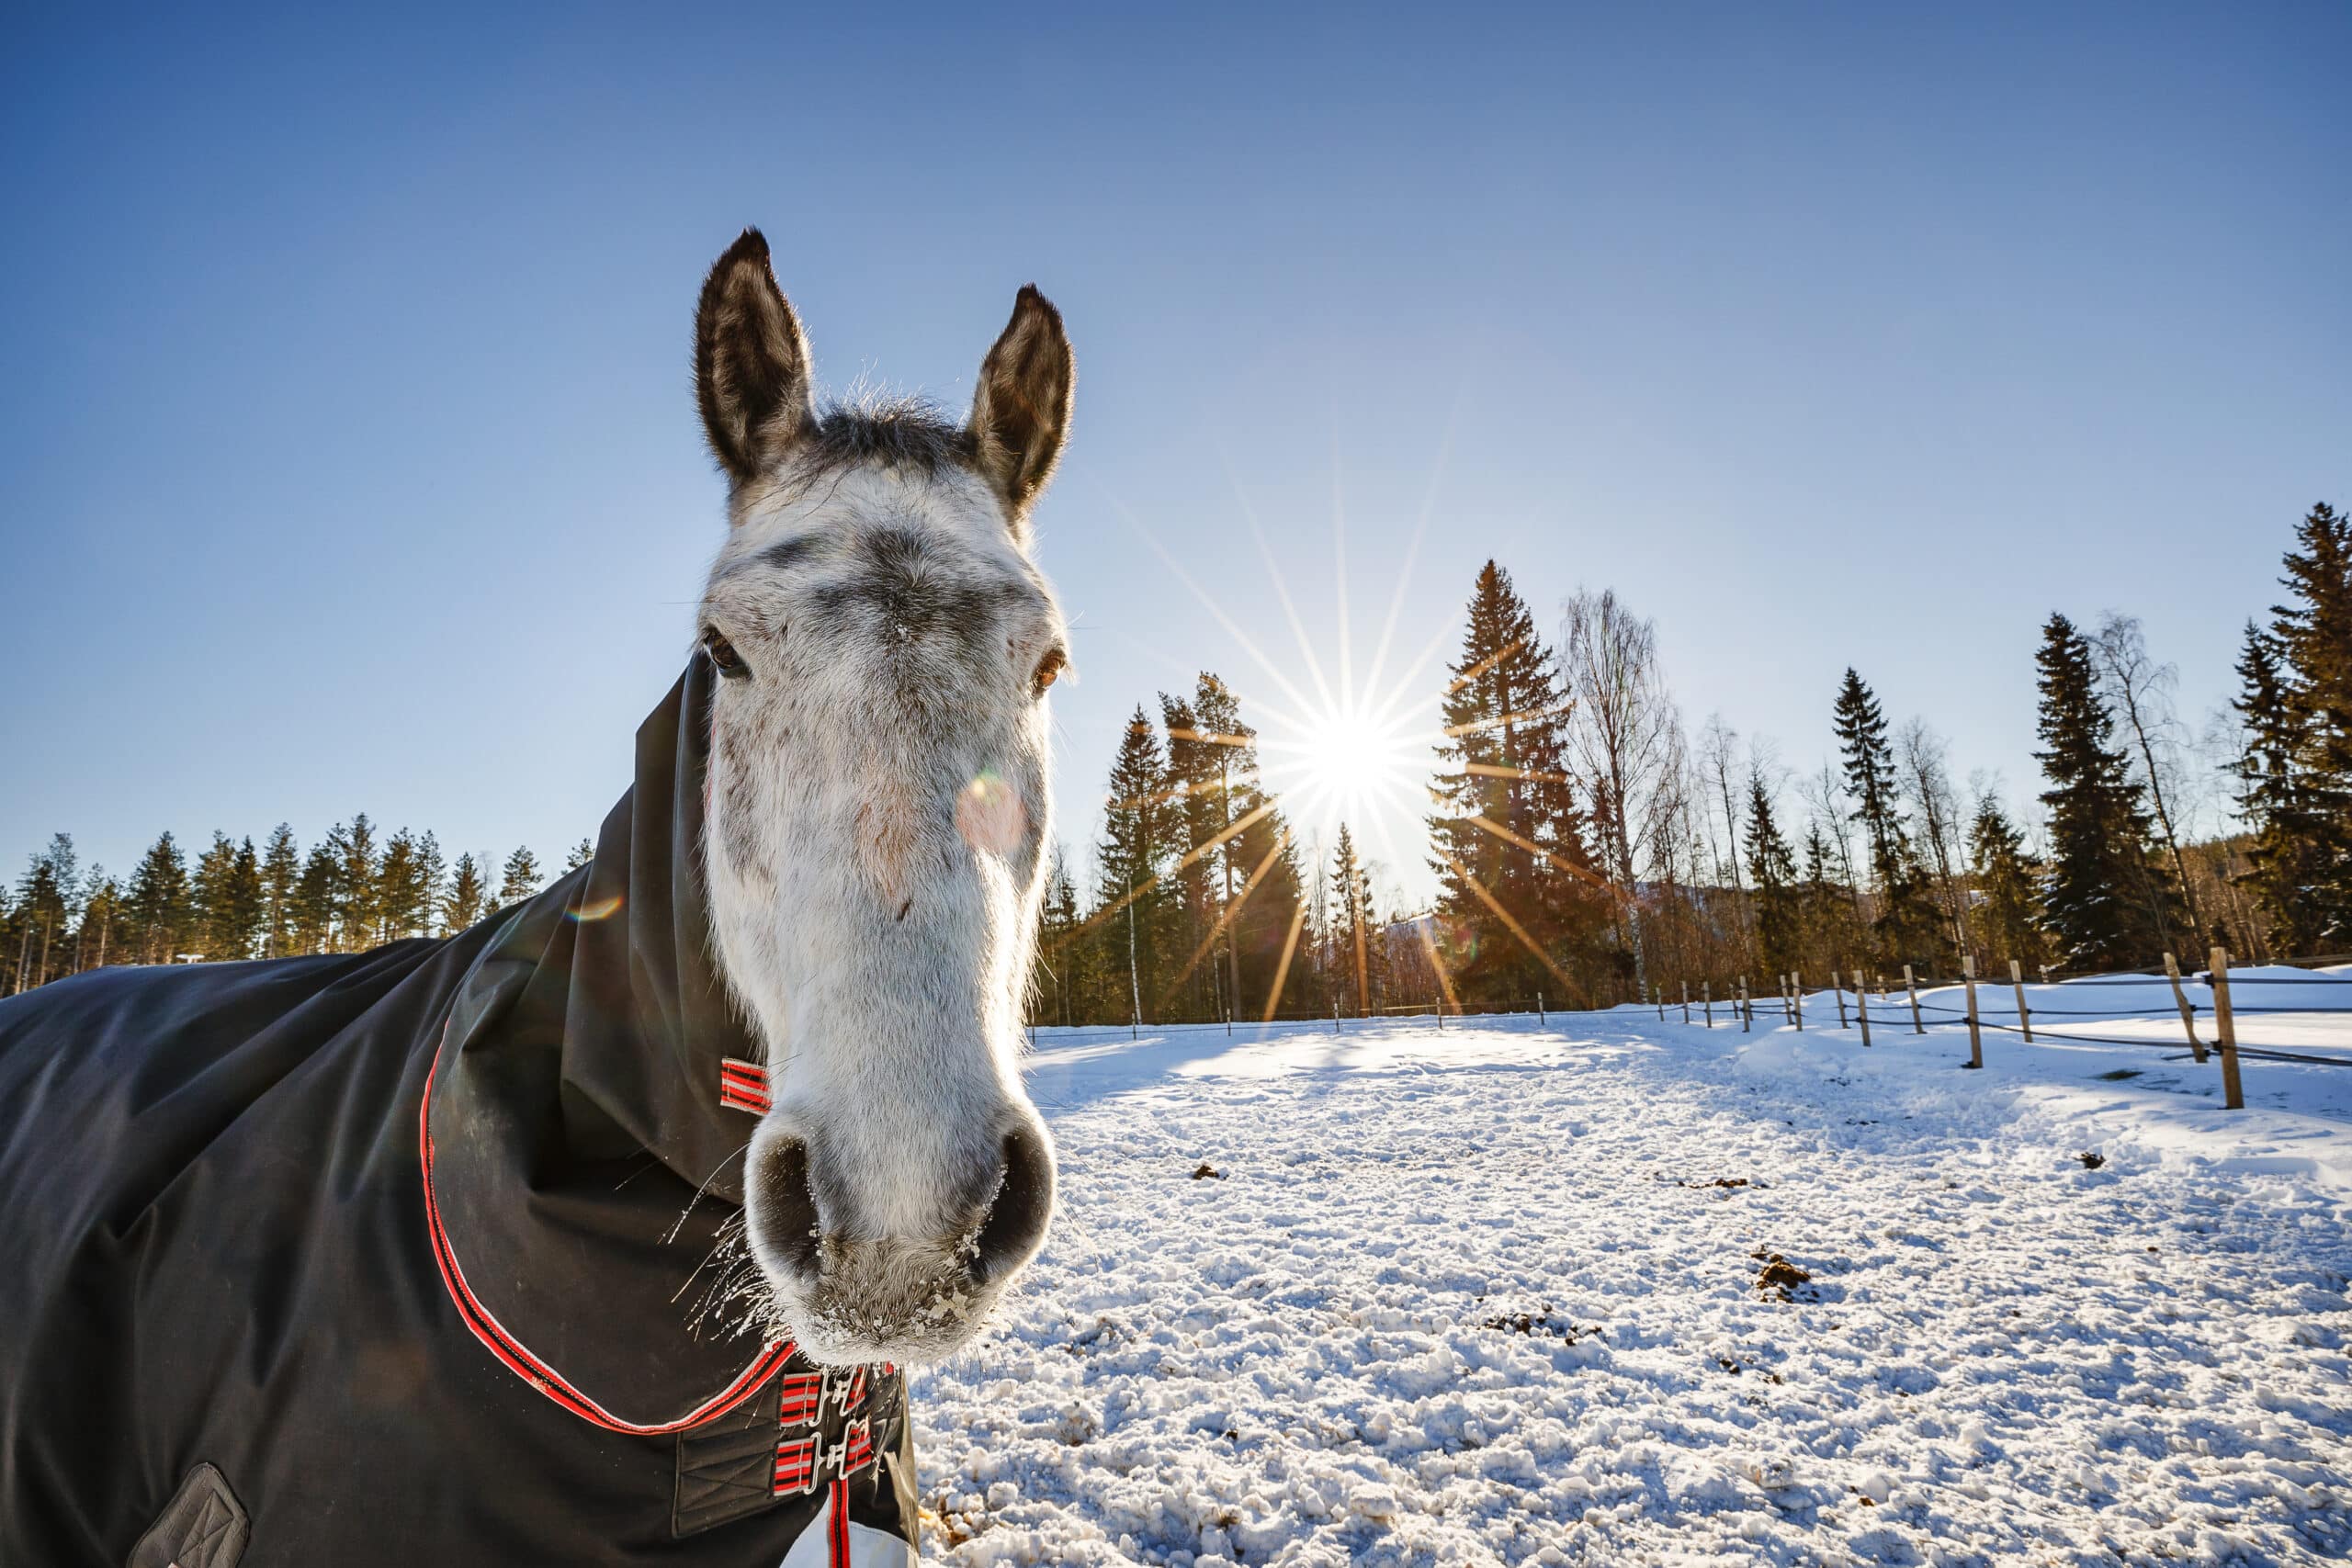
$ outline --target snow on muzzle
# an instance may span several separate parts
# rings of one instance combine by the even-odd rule
[[[911,1235],[871,1223],[885,1185],[901,1196],[926,1159],[910,1160],[889,1171],[861,1170],[820,1122],[779,1108],[761,1122],[748,1154],[746,1221],[752,1252],[775,1296],[776,1313],[806,1355],[821,1363],[924,1362],[944,1358],[974,1337],[985,1314],[1041,1247],[1054,1203],[1055,1168],[1051,1140],[1035,1111],[1024,1102],[1005,1108],[995,1137],[958,1143],[952,1174],[939,1173],[925,1206],[944,1218]]]

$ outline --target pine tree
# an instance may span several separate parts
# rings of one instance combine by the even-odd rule
[[[242,956],[232,950],[234,912],[231,906],[236,847],[226,834],[215,829],[209,847],[198,855],[191,876],[190,897],[193,914],[191,940],[206,960],[224,961]]]
[[[1166,765],[1159,737],[1141,707],[1137,707],[1116,755],[1110,776],[1102,838],[1097,846],[1096,941],[1108,970],[1126,983],[1112,987],[1129,1013],[1157,999],[1182,957],[1171,953],[1178,913],[1176,890],[1167,875],[1182,854],[1182,813],[1167,799]]]
[[[19,963],[18,987],[35,987],[71,970],[71,950],[67,943],[75,920],[81,891],[78,861],[70,835],[58,832],[44,850],[29,857],[28,868],[19,882],[7,933],[13,944],[6,957]]]
[[[2112,721],[2097,691],[2092,653],[2087,641],[2064,615],[2054,614],[2045,625],[2043,647],[2037,652],[2041,695],[2038,732],[2048,749],[2035,753],[2052,786],[2039,797],[2050,810],[2050,855],[2042,899],[2046,923],[2059,961],[2070,969],[2118,969],[2153,963],[2165,951],[2180,914],[2168,874],[2153,854],[2152,827],[2123,751],[2109,745]]]
[[[166,830],[145,853],[133,873],[126,898],[127,939],[134,940],[140,963],[173,962],[187,933],[190,919],[188,874],[185,859],[172,834]]]
[[[2290,602],[2275,607],[2271,630],[2281,674],[2288,725],[2297,738],[2293,770],[2308,839],[2301,860],[2302,885],[2297,896],[2309,906],[2305,919],[2312,932],[2300,951],[2352,943],[2352,519],[2322,502],[2302,519],[2296,531],[2296,547],[2283,558]]]
[[[435,836],[429,831],[418,836],[403,827],[388,840],[378,872],[378,941],[387,942],[434,934],[447,872]]]
[[[428,829],[417,839],[415,883],[420,899],[415,929],[419,935],[443,934],[447,929],[437,924],[446,893],[448,869],[435,834]]]
[[[2250,870],[2240,879],[2262,917],[2265,936],[2278,953],[2291,955],[2324,951],[2327,938],[2321,902],[2309,895],[2324,879],[2330,830],[2305,781],[2306,733],[2290,692],[2278,639],[2248,622],[2244,652],[2236,667],[2242,688],[2233,705],[2242,717],[2244,746],[2233,770],[2239,781],[2238,798],[2252,840],[2245,852]]]
[[[125,892],[119,884],[100,867],[94,865],[87,880],[87,891],[81,923],[80,936],[85,967],[98,967],[123,959],[120,940],[123,932]]]
[[[566,874],[593,861],[595,847],[590,839],[584,836],[567,852],[564,870]]]
[[[335,844],[335,830],[323,841],[314,846],[305,858],[291,902],[292,935],[288,951],[295,953],[320,953],[334,950],[337,915],[344,903],[342,882],[345,863]]]
[[[1970,830],[1970,850],[1980,899],[1974,927],[1985,950],[1976,954],[1987,973],[1998,973],[1997,966],[2012,957],[2031,971],[2047,960],[2036,869],[2025,852],[2022,837],[1994,795],[1981,797]]]
[[[535,855],[526,845],[515,849],[504,862],[498,898],[499,907],[503,908],[527,900],[538,891],[542,876]]]
[[[1556,666],[1507,572],[1489,559],[1476,581],[1461,654],[1442,705],[1441,771],[1430,790],[1439,809],[1428,819],[1446,927],[1469,938],[1452,976],[1456,993],[1475,999],[1505,1001],[1562,988],[1553,978],[1572,963],[1587,966],[1606,913],[1590,891],[1599,882],[1567,769],[1567,709]]]
[[[1928,956],[1941,946],[1936,936],[1937,920],[1905,820],[1894,755],[1883,713],[1873,693],[1849,666],[1834,706],[1834,729],[1839,740],[1847,790],[1857,803],[1851,819],[1863,828],[1880,904],[1875,924],[1878,955],[1899,962]]]
[[[1770,795],[1760,773],[1750,773],[1746,829],[1748,873],[1755,888],[1756,931],[1761,969],[1776,975],[1801,966],[1804,923],[1803,901],[1793,853],[1777,823]]]
[[[300,879],[300,862],[297,843],[289,826],[282,822],[272,830],[263,852],[260,868],[263,891],[261,956],[277,958],[300,950],[294,945],[296,930],[296,894]]]
[[[440,912],[445,931],[454,933],[469,929],[488,912],[487,887],[481,865],[470,852],[461,853],[441,902]]]
[[[338,825],[330,834],[329,841],[339,856],[337,923],[339,950],[348,952],[362,952],[379,943],[382,911],[379,855],[376,843],[374,824],[365,813],[358,813],[348,825]]]

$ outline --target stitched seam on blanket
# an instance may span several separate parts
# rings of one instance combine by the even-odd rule
[[[593,1424],[630,1435],[655,1436],[680,1432],[728,1412],[753,1395],[794,1353],[791,1341],[772,1342],[737,1379],[684,1417],[669,1422],[644,1424],[628,1422],[612,1415],[582,1393],[506,1330],[469,1290],[440,1216],[433,1183],[434,1145],[431,1131],[432,1090],[448,1029],[447,1021],[427,1076],[420,1112],[420,1151],[429,1235],[445,1287],[470,1331],[503,1363],[548,1398]]]

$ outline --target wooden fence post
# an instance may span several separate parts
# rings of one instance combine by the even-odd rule
[[[1547,1019],[1544,994],[1539,990],[1538,999],[1539,1027],[1547,1027]]]
[[[1975,962],[1973,954],[1963,955],[1963,970],[1966,997],[1966,1017],[1972,1047],[1971,1061],[1966,1065],[1973,1069],[1980,1069],[1984,1066],[1976,995]]]
[[[2009,964],[2021,1035],[2024,1043],[2032,1043],[2029,1011],[2022,982],[2022,972],[2019,961],[2013,958]]]
[[[1706,1028],[1713,1028],[1712,1007],[1712,980],[1702,980],[1702,1003]]]
[[[1751,1032],[1753,1011],[1747,979],[1744,975],[1739,977],[1738,992],[1739,1009],[1742,1020],[1743,1032]]]
[[[1913,965],[1907,963],[1904,966],[1904,976],[1915,1027],[1915,1034],[1925,1034]]]
[[[1861,1044],[1867,1049],[1871,1044],[1870,1023],[1868,1013],[1868,994],[1860,987],[1859,973],[1857,978],[1857,1021],[1860,1028]]]
[[[1659,1022],[1665,1021],[1665,1005],[1663,999],[1662,985],[1654,982],[1652,986],[1653,998],[1657,1004]]]
[[[2186,1033],[2196,1061],[2201,1064],[2208,1060],[2208,1049],[2196,1034],[2193,1021],[2193,1006],[2186,997],[2177,961],[2174,953],[2167,950],[2165,956],[2165,969]]]
[[[1802,984],[1800,973],[1792,971],[1790,975],[1792,1015],[1795,1029],[1799,1032],[1803,1031],[1802,998]]]
[[[2212,948],[2210,957],[2210,982],[2213,995],[2217,1040],[2222,1060],[2226,1108],[2235,1110],[2245,1108],[2228,981],[2228,954],[2222,947]]]
[[[1680,989],[1681,993],[1680,1007],[1682,1023],[1687,1026],[1690,1021],[1690,1011],[1687,978],[1681,982]]]
[[[1838,1013],[1838,1027],[1841,1031],[1849,1027],[1842,987],[1839,972],[1833,969],[1830,975],[1833,995],[1836,998]]]

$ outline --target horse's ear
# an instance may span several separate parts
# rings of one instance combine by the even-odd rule
[[[1023,515],[1050,477],[1066,437],[1071,412],[1074,375],[1072,355],[1058,310],[1032,284],[1021,289],[1010,322],[983,362],[976,389],[969,426],[982,469],[1018,518]]]
[[[695,362],[696,391],[707,438],[718,463],[738,481],[752,479],[791,445],[810,414],[809,355],[799,322],[772,275],[768,244],[758,229],[747,229],[713,266],[703,287],[696,312]]]

